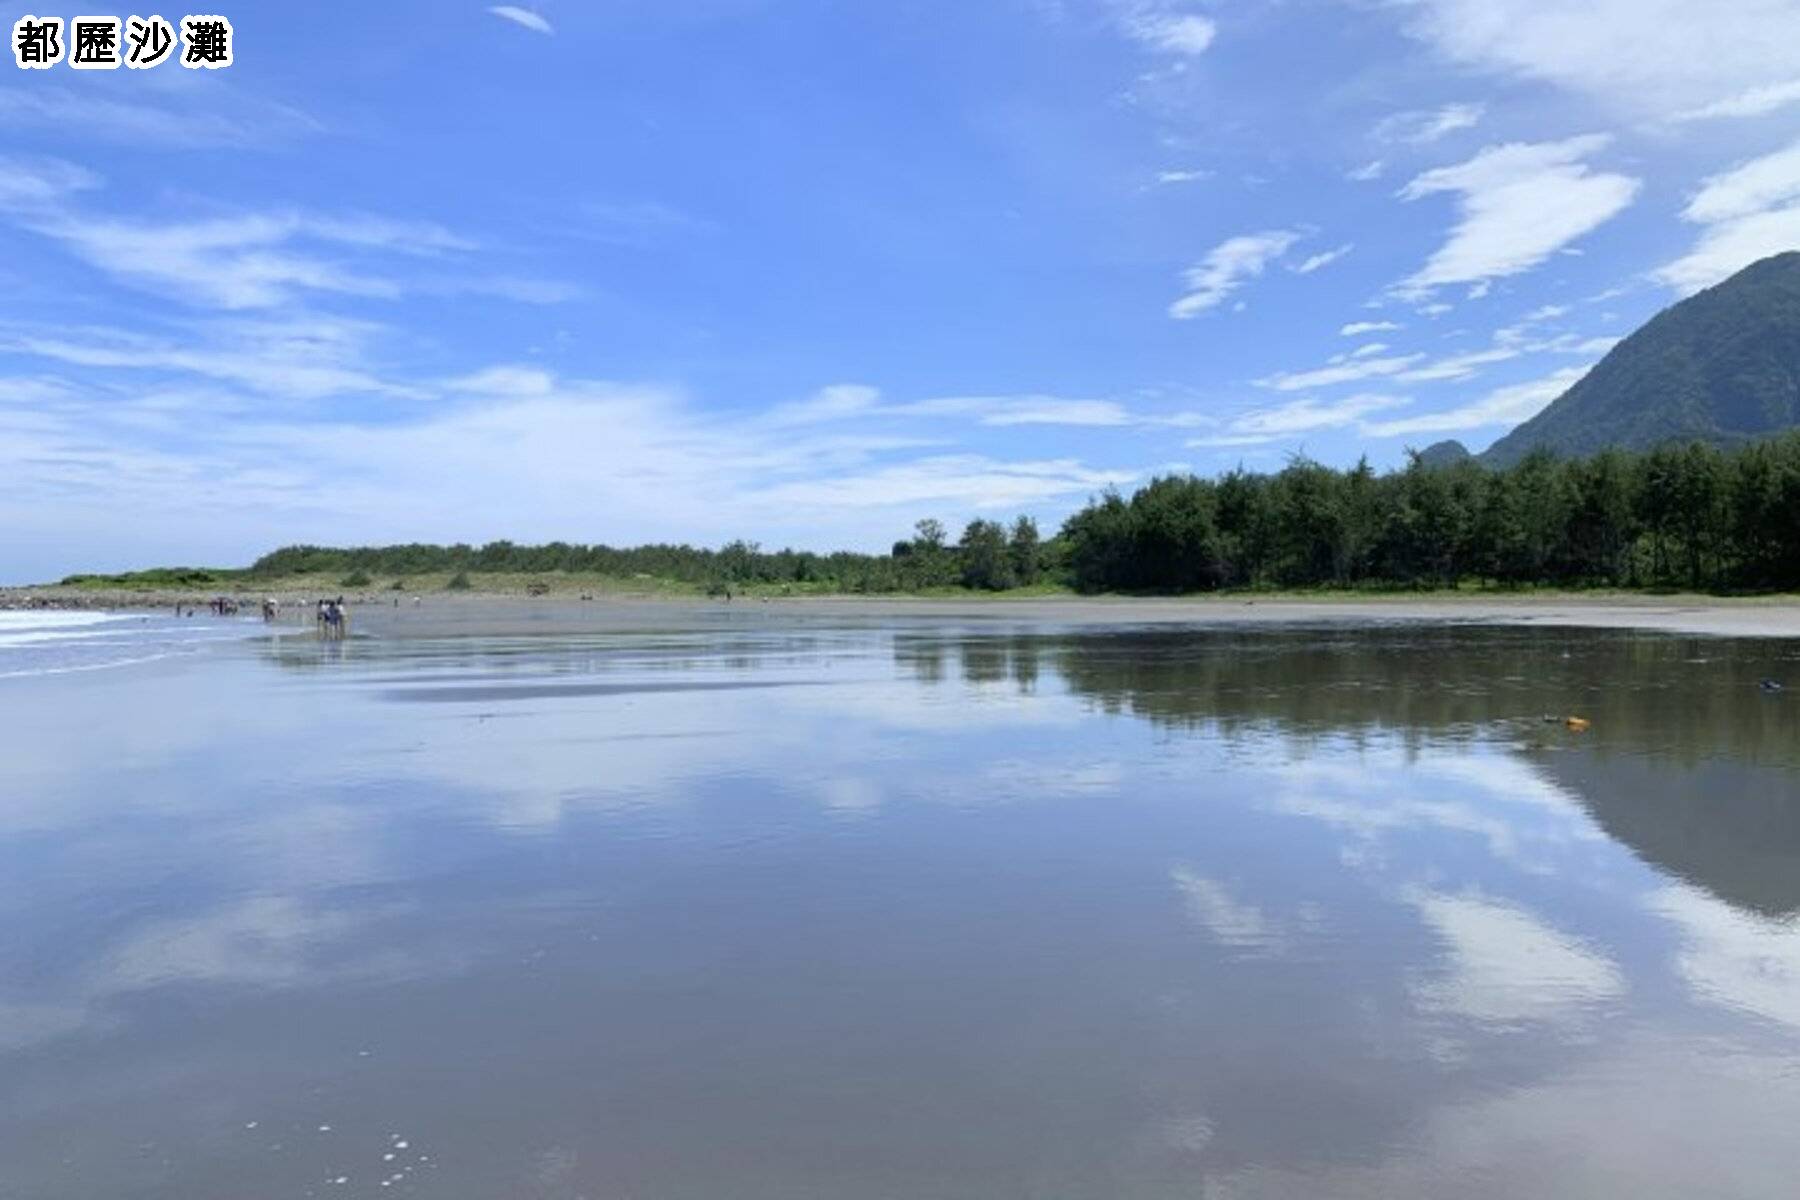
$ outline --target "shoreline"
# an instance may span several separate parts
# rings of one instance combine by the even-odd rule
[[[697,595],[610,592],[583,599],[564,594],[540,597],[478,591],[410,594],[345,592],[348,606],[364,627],[397,634],[506,629],[600,629],[644,622],[739,622],[781,615],[806,620],[949,620],[1043,626],[1370,624],[1400,621],[1610,629],[1748,637],[1800,637],[1800,596],[1725,598],[1696,595],[1665,596],[1552,592],[1511,596],[1470,593],[1274,595],[1210,594],[1182,597],[1043,595],[900,596],[747,594],[729,602]],[[205,606],[209,593],[36,587],[0,589],[0,610],[168,612],[180,601],[198,606],[197,619],[212,619]],[[254,616],[263,595],[275,595],[283,605],[282,624],[303,620],[317,590],[288,586],[251,593],[236,589],[221,593],[240,600],[243,616]]]

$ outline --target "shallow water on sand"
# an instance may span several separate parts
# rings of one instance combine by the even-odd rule
[[[1800,645],[1591,631],[1452,627],[1047,630],[986,623],[782,616],[745,615],[505,630],[360,621],[343,644],[251,627],[156,661],[0,681],[0,1197],[869,1198],[1791,1196],[1800,1159],[1800,690],[1764,691],[1764,677],[1800,685]]]

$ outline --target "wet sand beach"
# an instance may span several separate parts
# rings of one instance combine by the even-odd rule
[[[735,626],[759,618],[806,622],[956,621],[1050,628],[1181,624],[1252,625],[1331,623],[1443,622],[1639,630],[1729,636],[1800,637],[1800,596],[1723,598],[1700,595],[1431,593],[1421,595],[1319,596],[1225,594],[1167,598],[1057,595],[1027,598],[975,595],[955,598],[890,596],[740,597],[730,602],[698,597],[608,595],[592,600],[484,594],[428,593],[418,597],[385,593],[349,594],[347,604],[362,631],[389,630],[411,634],[543,632],[647,628],[670,625]],[[0,611],[41,605],[86,611],[169,612],[179,599],[199,607],[194,619],[207,618],[206,597],[187,593],[95,592],[83,588],[0,589]],[[264,594],[282,598],[282,622],[310,624],[314,596],[277,589],[273,592],[233,591],[245,615],[253,615]]]
[[[1712,636],[1781,629],[1782,606],[1087,601],[565,601],[432,596],[352,606],[350,638],[320,639],[304,606],[273,627],[252,616],[0,612],[0,1200],[190,1200],[198,1196],[654,1197],[658,1200],[1174,1200],[1457,1195],[1475,1200],[1786,1195],[1797,1164],[1790,1131],[1800,1116],[1800,638]],[[1709,636],[1642,629],[1656,622],[1702,625]]]

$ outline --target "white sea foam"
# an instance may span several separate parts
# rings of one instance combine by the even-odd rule
[[[72,629],[106,623],[136,619],[135,614],[105,612],[71,611],[48,609],[0,611],[0,635],[20,631],[44,629]]]
[[[241,635],[241,630],[211,622],[175,620],[167,616],[136,613],[64,611],[47,609],[0,612],[0,679],[90,671],[134,665],[196,651],[198,644]]]

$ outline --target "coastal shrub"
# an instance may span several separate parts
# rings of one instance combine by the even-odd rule
[[[466,591],[471,589],[472,584],[466,571],[457,571],[446,585],[446,590],[457,591]]]
[[[368,587],[372,582],[372,578],[365,570],[357,569],[352,571],[340,580],[340,585],[345,587],[354,588]]]

